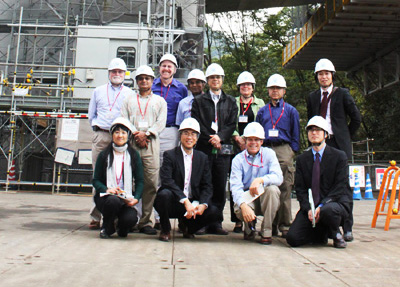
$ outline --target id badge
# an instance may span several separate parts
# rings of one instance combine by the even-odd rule
[[[268,132],[268,136],[271,137],[278,137],[279,135],[279,130],[275,129],[269,129]]]
[[[140,121],[138,124],[139,129],[147,129],[149,126],[148,122],[146,121]]]
[[[248,116],[246,115],[240,115],[239,118],[239,123],[247,123],[248,121]]]
[[[211,127],[217,134],[218,132],[218,126],[216,122],[212,122]]]

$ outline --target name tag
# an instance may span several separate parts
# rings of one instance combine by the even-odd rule
[[[247,123],[248,121],[248,116],[246,115],[240,115],[239,118],[239,123]]]
[[[268,136],[271,137],[278,137],[279,135],[279,130],[275,129],[269,129],[268,132]]]
[[[149,126],[148,122],[146,121],[140,121],[138,124],[139,129],[147,129]]]
[[[216,122],[212,122],[211,127],[217,134],[218,132],[218,126]]]

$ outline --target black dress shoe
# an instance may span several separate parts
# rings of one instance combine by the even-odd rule
[[[346,248],[347,244],[343,238],[342,234],[341,233],[337,233],[334,239],[333,238],[334,247],[337,248]]]
[[[281,232],[281,236],[282,238],[286,238],[288,233],[288,230],[284,230],[282,231]]]
[[[100,238],[104,239],[108,239],[111,237],[106,233],[105,229],[101,229],[100,234],[99,233]]]
[[[238,225],[235,225],[235,226],[233,230],[234,233],[242,233],[242,228],[243,228],[242,224]]]
[[[210,229],[209,227],[208,232],[208,234],[221,235],[228,235],[229,233],[229,232],[221,227],[217,227],[217,228]]]
[[[149,235],[156,235],[157,233],[156,229],[155,229],[150,226],[145,226],[143,227],[139,230],[141,234],[142,233]]]
[[[126,229],[117,229],[117,233],[119,237],[127,237],[128,233],[128,230]]]
[[[354,239],[353,235],[351,231],[347,231],[349,232],[345,232],[344,236],[343,236],[345,241],[348,242],[350,242],[354,240]]]
[[[205,235],[207,232],[207,227],[204,227],[200,229],[196,232],[194,233],[197,235]]]

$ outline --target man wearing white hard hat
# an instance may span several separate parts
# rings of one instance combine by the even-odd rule
[[[223,81],[225,75],[223,68],[219,65],[214,63],[206,68],[206,78],[209,89],[205,94],[196,97],[193,102],[192,111],[192,117],[196,119],[200,125],[201,134],[196,148],[208,155],[212,177],[213,191],[212,201],[219,210],[222,218],[222,216],[226,200],[226,186],[227,174],[229,171],[229,162],[233,147],[230,144],[231,138],[236,126],[238,110],[235,99],[231,96],[224,93],[222,89]],[[208,233],[223,235],[229,234],[222,226],[222,219],[221,221],[208,227]]]
[[[256,235],[256,227],[255,225],[256,215],[263,216],[260,232],[261,237],[259,243],[267,245],[272,243],[272,229],[273,221],[280,204],[280,191],[278,187],[283,181],[282,172],[277,158],[273,150],[262,146],[265,135],[263,127],[258,122],[254,122],[248,124],[244,130],[243,137],[244,135],[246,149],[234,157],[232,165],[230,181],[233,198],[235,205],[235,212],[239,218],[245,222],[244,240],[254,240]]]
[[[185,118],[191,117],[191,111],[194,98],[195,97],[204,93],[205,83],[206,85],[206,79],[203,71],[197,69],[193,69],[188,75],[187,81],[188,85],[188,96],[180,101],[176,117],[176,125],[180,125]]]
[[[171,54],[166,54],[160,59],[159,68],[160,77],[154,80],[152,87],[153,93],[165,99],[168,107],[168,111],[166,123],[166,127],[160,136],[160,145],[161,159],[162,161],[163,152],[177,146],[178,142],[178,129],[176,123],[176,118],[179,102],[183,99],[187,97],[188,93],[186,86],[174,78],[178,65],[175,56]]]
[[[283,99],[287,86],[284,77],[278,74],[274,74],[268,79],[267,86],[270,99],[270,103],[261,108],[258,113],[256,119],[264,128],[265,132],[265,137],[264,145],[272,148],[275,152],[279,161],[283,174],[284,180],[280,187],[281,195],[280,200],[281,204],[274,221],[274,228],[273,233],[277,236],[278,228],[281,233],[282,237],[285,237],[290,226],[292,217],[291,212],[291,197],[294,181],[294,174],[295,170],[293,161],[295,153],[300,149],[300,131],[299,114],[297,110]]]
[[[151,89],[154,78],[154,72],[149,66],[143,65],[138,68],[136,72],[136,81],[140,91],[137,94],[125,99],[121,111],[121,115],[129,120],[137,130],[134,134],[133,145],[140,155],[143,162],[144,172],[144,190],[142,198],[142,209],[143,213],[138,225],[139,231],[146,234],[153,235],[157,234],[156,230],[152,227],[151,215],[158,184],[160,161],[159,157],[160,151],[160,142],[159,137],[165,126],[167,114],[167,104],[163,98],[153,94]]]
[[[180,227],[185,238],[194,238],[194,233],[201,228],[219,219],[219,213],[217,208],[211,204],[212,191],[211,176],[209,168],[208,157],[202,152],[194,149],[200,133],[200,127],[198,122],[192,118],[186,118],[181,124],[179,129],[181,145],[164,153],[164,158],[160,174],[161,178],[161,186],[158,191],[154,206],[160,216],[161,231],[159,238],[162,242],[171,240],[171,229],[170,218],[176,218],[180,219]]]
[[[94,171],[97,158],[100,152],[106,148],[110,144],[112,139],[109,130],[112,123],[116,118],[120,116],[120,110],[124,99],[133,95],[133,91],[129,88],[123,85],[123,83],[127,69],[125,62],[119,58],[115,58],[110,61],[108,68],[108,83],[98,87],[94,90],[89,104],[88,113],[88,118],[94,132],[92,140],[92,166]],[[100,228],[101,213],[94,207],[91,209],[90,214],[92,220],[88,226],[92,229],[96,229]]]
[[[294,247],[310,243],[315,244],[327,244],[329,238],[333,238],[333,246],[337,248],[346,248],[346,243],[339,229],[340,224],[348,214],[350,209],[349,200],[347,193],[348,170],[347,155],[342,151],[334,148],[327,145],[325,141],[328,136],[329,126],[326,120],[320,116],[315,116],[309,120],[306,128],[308,139],[313,147],[296,158],[296,166],[295,189],[300,208],[290,228],[286,238],[288,244]]]
[[[354,100],[347,89],[334,86],[334,82],[336,70],[333,64],[330,60],[324,58],[319,60],[316,64],[314,73],[316,82],[319,84],[319,89],[310,94],[307,103],[307,108],[308,120],[318,114],[327,120],[329,137],[326,139],[326,143],[330,146],[337,148],[345,152],[349,161],[352,156],[352,146],[351,142],[360,126],[361,122],[361,116]],[[344,234],[345,241],[353,241],[353,236],[352,231],[353,219],[352,212],[350,212],[349,217],[343,224]],[[349,199],[353,196],[349,185]],[[351,201],[351,211],[352,209],[353,204]]]
[[[236,97],[236,102],[238,109],[238,119],[236,129],[233,134],[232,137],[236,145],[235,148],[235,153],[239,153],[245,149],[245,141],[243,137],[244,128],[250,123],[255,121],[258,112],[265,104],[263,100],[255,96],[254,92],[256,81],[253,75],[249,71],[244,71],[238,76],[237,81],[237,88],[239,93],[239,97]],[[234,211],[234,205],[233,200],[230,200],[231,220],[235,225],[233,232],[238,233],[242,233],[242,221],[237,218]]]

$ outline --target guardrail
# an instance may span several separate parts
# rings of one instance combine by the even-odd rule
[[[282,55],[282,66],[286,65],[290,61],[310,40],[315,34],[321,30],[323,26],[327,24],[329,19],[334,18],[336,12],[342,11],[344,5],[349,4],[351,0],[327,0],[324,5],[319,8],[314,15],[310,17],[306,24],[301,28],[299,32],[286,46],[283,50]]]

